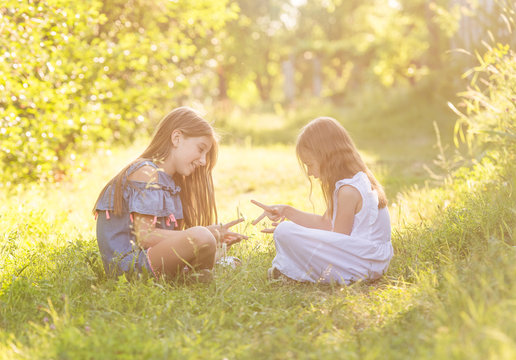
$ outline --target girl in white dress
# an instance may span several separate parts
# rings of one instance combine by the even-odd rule
[[[362,279],[377,279],[384,274],[393,255],[390,220],[386,197],[382,187],[362,160],[354,144],[346,130],[334,118],[322,117],[312,121],[303,128],[297,140],[296,153],[307,175],[319,179],[327,206],[326,212],[322,215],[303,212],[287,205],[265,205],[253,200],[253,203],[261,207],[265,212],[252,223],[256,224],[266,216],[273,221],[274,229],[264,229],[263,232],[273,232],[277,252],[269,272],[269,278],[277,278],[282,274],[297,281],[350,283]]]

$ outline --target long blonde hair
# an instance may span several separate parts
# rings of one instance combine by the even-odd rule
[[[124,180],[127,170],[134,164],[148,160],[155,162],[161,162],[169,155],[172,147],[171,135],[174,130],[180,130],[185,137],[195,137],[208,136],[212,138],[212,146],[206,157],[206,165],[198,168],[190,175],[186,177],[176,173],[173,177],[176,184],[181,187],[180,196],[182,202],[184,219],[183,226],[187,228],[194,226],[206,226],[217,222],[217,215],[212,174],[212,170],[216,163],[218,150],[217,137],[213,128],[199,113],[188,107],[180,107],[173,110],[160,121],[154,132],[151,142],[139,157],[124,168],[104,187],[96,201],[93,211],[94,213],[100,199],[109,186],[114,184],[115,188],[114,197],[114,214],[119,215],[123,212],[123,191],[128,182]]]
[[[320,117],[313,120],[304,127],[298,137],[296,145],[296,152],[298,159],[306,174],[308,174],[307,168],[303,160],[308,155],[312,157],[319,165],[321,186],[330,216],[334,210],[333,196],[336,182],[345,178],[351,178],[361,170],[368,176],[373,189],[377,192],[379,201],[378,208],[384,208],[387,204],[387,199],[383,188],[363,161],[346,129],[334,119],[329,117]]]

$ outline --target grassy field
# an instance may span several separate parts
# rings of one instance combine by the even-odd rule
[[[432,121],[414,121],[414,127],[397,128],[404,121],[384,123],[378,120],[355,122],[343,109],[334,113],[349,128],[364,156],[385,186],[390,199],[395,257],[386,276],[375,283],[357,283],[348,287],[311,284],[268,282],[265,275],[274,255],[273,239],[248,223],[261,212],[248,202],[254,198],[266,203],[288,203],[308,211],[323,211],[323,204],[317,197],[320,189],[314,188],[313,203],[308,200],[309,183],[300,171],[292,145],[222,145],[215,178],[220,219],[225,222],[243,214],[248,220],[236,229],[250,236],[249,240],[233,247],[229,253],[244,260],[238,269],[216,268],[214,283],[193,285],[171,284],[144,279],[128,282],[125,278],[107,279],[104,274],[95,239],[91,207],[104,183],[141,150],[143,145],[96,154],[91,160],[90,168],[74,175],[72,180],[51,186],[5,189],[0,194],[0,359],[110,359],[115,358],[182,359],[414,359],[516,359],[516,254],[513,234],[516,229],[514,200],[515,168],[488,163],[460,176],[446,187],[429,183],[423,164],[431,165],[436,153]]]

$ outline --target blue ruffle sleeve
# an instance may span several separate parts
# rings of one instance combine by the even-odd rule
[[[154,183],[135,181],[125,179],[123,198],[124,198],[124,204],[123,213],[136,213],[158,217],[168,217],[172,214],[175,219],[183,219],[183,210],[181,200],[179,195],[180,187],[175,185],[173,179],[165,174],[160,172],[158,182]],[[113,211],[114,207],[114,185],[112,184],[105,191],[97,204],[97,210]],[[150,162],[144,162],[138,164],[129,170],[128,175],[140,167],[147,164],[156,167],[156,165]]]
[[[159,184],[150,184],[143,182],[129,181],[124,193],[124,200],[127,205],[129,213],[136,213],[161,217],[165,217],[173,214],[176,219],[182,219],[183,215],[182,204],[179,195],[179,187],[175,186],[172,187]]]

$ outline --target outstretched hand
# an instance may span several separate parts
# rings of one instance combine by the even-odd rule
[[[251,200],[251,202],[264,210],[262,214],[251,223],[254,225],[258,224],[263,218],[267,217],[274,222],[272,224],[273,228],[267,228],[262,230],[261,232],[266,233],[273,233],[276,226],[280,223],[286,219],[284,213],[286,206],[284,205],[271,205],[271,206],[263,204],[255,200]]]
[[[224,243],[228,246],[232,245],[239,242],[244,239],[248,239],[248,236],[234,232],[228,230],[233,226],[238,224],[245,220],[243,217],[238,219],[234,220],[225,224],[216,225],[212,225],[208,227],[216,237],[220,243]]]

